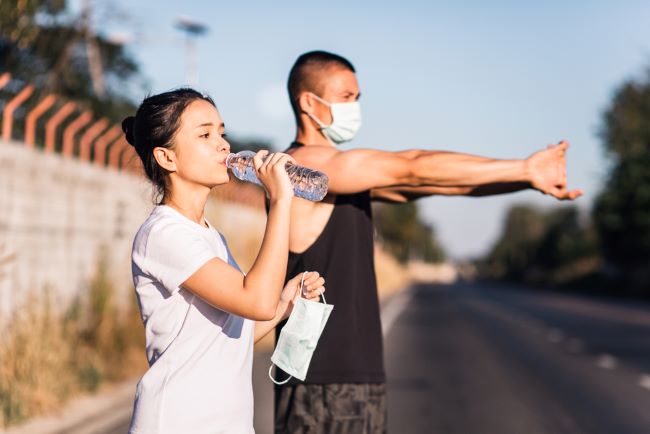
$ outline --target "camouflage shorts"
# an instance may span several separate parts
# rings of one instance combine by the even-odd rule
[[[292,386],[284,386],[275,390],[275,434],[323,434],[327,433],[346,434],[386,434],[386,384],[326,384],[322,385],[306,384]]]

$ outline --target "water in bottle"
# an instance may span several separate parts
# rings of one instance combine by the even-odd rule
[[[324,173],[288,162],[285,167],[293,187],[295,196],[314,201],[320,201],[325,197],[328,187],[328,177]],[[249,151],[242,151],[235,154],[233,153],[229,154],[226,159],[226,165],[238,179],[262,185],[257,177],[253,162],[255,152]]]

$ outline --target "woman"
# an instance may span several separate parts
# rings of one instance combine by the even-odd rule
[[[285,154],[259,151],[254,159],[255,169],[268,194],[270,206],[264,238],[255,262],[248,274],[244,276],[229,252],[225,240],[204,217],[204,209],[211,187],[229,182],[225,160],[231,149],[224,135],[224,124],[212,100],[191,89],[181,89],[145,98],[135,116],[124,120],[122,126],[129,143],[135,147],[148,177],[162,198],[135,236],[132,253],[132,267],[134,283],[145,328],[146,351],[150,366],[137,387],[130,433],[253,433],[252,361],[253,343],[265,335],[290,313],[292,301],[302,285],[304,297],[316,299],[324,289],[324,281],[316,272],[304,273],[290,280],[283,289],[288,254],[289,214],[293,193],[284,166],[293,159]]]

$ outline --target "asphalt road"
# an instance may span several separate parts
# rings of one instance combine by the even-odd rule
[[[397,318],[385,338],[389,397],[389,432],[404,434],[412,433],[549,434],[571,433],[600,434],[650,433],[650,306],[519,289],[457,284],[452,286],[421,286],[415,289],[407,305]]]
[[[447,286],[421,285],[387,303],[381,312],[385,333],[385,356],[388,379],[389,434],[425,433],[502,434],[617,434],[650,434],[650,304],[591,298],[497,286],[458,284]],[[258,434],[272,433],[272,387],[266,375],[270,353],[256,353],[254,383],[256,406],[255,426]],[[124,433],[128,424],[124,423],[107,432],[113,434]]]

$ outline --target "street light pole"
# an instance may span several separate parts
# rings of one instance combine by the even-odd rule
[[[198,58],[195,41],[196,37],[204,35],[208,30],[207,26],[195,20],[185,17],[178,17],[176,23],[176,28],[185,33],[186,37],[186,53],[187,57],[186,64],[186,81],[189,86],[196,86],[198,83]]]

